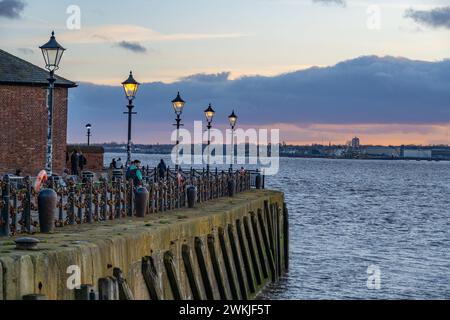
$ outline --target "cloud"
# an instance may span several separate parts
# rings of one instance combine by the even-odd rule
[[[141,43],[152,42],[189,41],[242,37],[246,36],[245,34],[235,33],[213,34],[201,33],[195,34],[185,34],[181,33],[175,34],[164,34],[148,28],[134,25],[102,25],[104,26],[89,27],[85,27],[77,32],[67,32],[58,37],[65,43],[76,44],[114,43],[117,43],[125,39],[130,42],[137,42]]]
[[[121,41],[116,44],[116,46],[131,51],[135,53],[147,53],[148,49],[140,44],[141,43],[135,42]]]
[[[12,19],[17,18],[19,18],[21,14],[25,7],[25,3],[21,0],[0,0],[0,17],[4,17]]]
[[[381,123],[393,127],[397,125],[439,125],[443,123],[450,123],[450,60],[434,62],[417,61],[396,57],[363,56],[328,67],[316,67],[270,77],[256,76],[249,76],[231,80],[227,72],[209,75],[203,74],[190,76],[173,83],[146,83],[141,86],[135,102],[139,114],[135,123],[150,126],[160,124],[167,124],[167,137],[169,137],[174,112],[170,108],[170,102],[179,90],[187,102],[183,116],[186,127],[194,121],[203,119],[203,111],[211,101],[216,110],[215,125],[227,126],[227,117],[233,108],[237,111],[241,125],[251,125],[256,126],[277,123],[290,124],[302,127],[316,124],[355,127],[361,124],[365,125],[376,124],[375,130],[382,131]],[[119,124],[124,127],[118,130],[112,129],[112,125],[105,125],[104,134],[111,134],[112,139],[122,141],[126,123],[123,119],[124,99],[121,88],[117,86],[104,86],[82,83],[79,87],[71,90],[69,122],[78,128],[76,124],[88,121]],[[138,139],[148,139],[148,132],[136,133]],[[329,126],[326,131],[332,131]]]
[[[190,82],[196,81],[201,82],[221,82],[229,80],[231,72],[220,72],[222,73],[210,74],[206,74],[204,73],[192,75],[180,79],[181,82],[185,81]]]
[[[445,7],[439,7],[428,11],[416,10],[411,8],[405,11],[404,17],[413,19],[416,22],[420,24],[434,28],[443,28],[450,29],[450,6]]]
[[[346,7],[346,1],[344,0],[311,0],[315,3],[327,5],[338,5],[344,7]]]

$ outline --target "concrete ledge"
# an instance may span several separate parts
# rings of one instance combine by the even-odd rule
[[[50,300],[75,300],[75,292],[66,286],[70,276],[67,272],[70,266],[79,266],[81,273],[81,284],[91,285],[95,291],[99,291],[99,280],[113,276],[113,268],[122,270],[126,284],[119,282],[119,289],[128,287],[134,299],[145,300],[152,298],[167,299],[214,299],[253,298],[272,280],[277,280],[284,271],[285,260],[283,231],[285,222],[283,218],[284,195],[279,192],[264,190],[253,190],[238,195],[233,198],[226,198],[200,204],[196,209],[183,209],[166,214],[149,215],[144,218],[126,219],[61,228],[51,235],[35,235],[41,242],[37,251],[16,251],[12,239],[0,239],[0,299],[19,299],[28,294],[45,294]],[[152,278],[144,278],[142,264],[145,257],[150,257],[155,271]],[[148,288],[147,279],[152,287]]]

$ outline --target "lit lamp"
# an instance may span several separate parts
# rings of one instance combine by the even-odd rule
[[[132,103],[136,96],[140,83],[137,82],[133,77],[132,71],[130,71],[130,75],[126,81],[122,82],[122,85],[125,92],[126,97],[128,100],[128,106],[127,104],[128,111],[123,113],[128,115],[128,133],[127,156],[127,161],[126,165],[129,166],[131,163],[131,148],[132,142],[131,137],[132,115],[137,113],[132,111],[134,107],[133,103]]]
[[[91,132],[92,126],[91,124],[87,124],[86,126],[87,132],[87,145],[90,146],[90,142]]]
[[[234,109],[232,113],[229,117],[228,117],[231,128],[231,151],[232,151],[231,155],[230,168],[230,172],[234,171],[233,170],[234,158],[235,147],[234,138],[235,128],[237,121],[238,117],[235,114]]]
[[[185,107],[185,102],[181,97],[179,92],[178,91],[177,97],[173,100],[172,101],[172,105],[176,115],[176,124],[175,124],[177,131],[176,152],[176,170],[178,173],[179,167],[179,143],[180,145],[179,136],[179,132],[181,125],[182,127],[181,120],[181,115],[183,111],[184,105]]]
[[[209,106],[205,111],[204,111],[207,122],[208,136],[208,142],[207,167],[207,171],[209,174],[210,170],[210,153],[211,137],[211,133],[212,123],[215,113],[214,109],[212,107],[210,103]]]
[[[53,153],[53,122],[54,88],[56,80],[54,72],[59,69],[59,65],[64,52],[66,49],[57,42],[53,31],[49,41],[45,45],[40,46],[46,66],[44,67],[49,71],[50,75],[48,79],[49,84],[48,97],[47,101],[48,115],[47,147],[46,162],[46,170],[49,177],[53,174],[52,168],[53,169],[52,161]]]

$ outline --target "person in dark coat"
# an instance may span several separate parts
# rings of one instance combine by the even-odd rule
[[[114,158],[113,158],[111,163],[110,164],[110,169],[116,169],[117,165],[116,159]]]
[[[165,178],[166,170],[167,172],[167,167],[163,159],[161,159],[160,163],[159,163],[157,168],[158,170],[158,174],[160,179],[164,179]]]
[[[78,175],[79,159],[79,155],[77,151],[75,150],[73,150],[73,151],[70,158],[71,166],[71,171],[72,175]]]
[[[79,165],[80,171],[83,171],[84,167],[87,165],[87,161],[86,157],[81,153],[83,152],[80,152],[79,157]]]

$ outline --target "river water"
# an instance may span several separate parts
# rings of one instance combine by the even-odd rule
[[[290,214],[290,272],[279,284],[270,288],[261,296],[265,299],[450,299],[450,162],[439,162],[305,159],[281,158],[279,175],[267,178],[266,187],[284,191]],[[168,160],[168,156],[138,155],[143,163],[155,166],[160,158]],[[116,155],[107,154],[104,159],[108,163]]]

